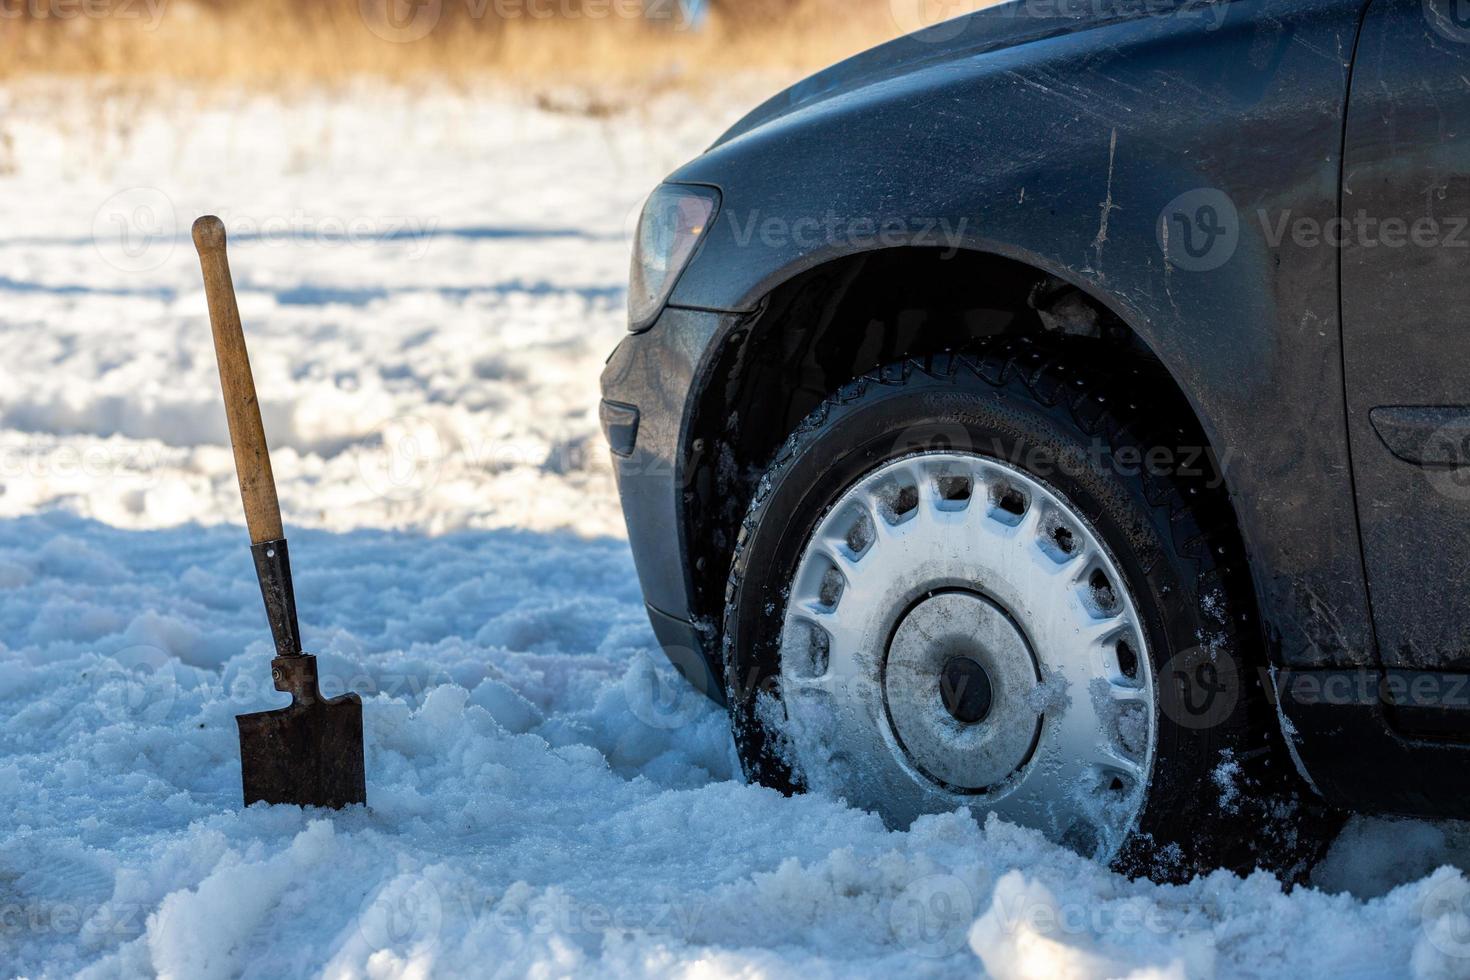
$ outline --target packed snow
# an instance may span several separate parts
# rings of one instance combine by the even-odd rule
[[[0,95],[0,866],[0,966],[6,975],[198,977],[520,975],[1149,977],[1470,975],[1470,837],[1460,825],[1359,820],[1351,823],[1308,889],[1219,872],[1180,887],[1128,881],[1016,827],[959,813],[923,819],[902,833],[821,793],[790,799],[740,781],[722,713],[679,683],[653,646],[596,425],[597,371],[620,335],[630,219],[642,194],[760,94],[755,81],[733,93],[656,96],[606,118],[553,110],[507,92],[386,89],[262,96],[103,93],[47,84]],[[231,228],[234,271],[293,549],[306,643],[321,656],[325,687],[364,695],[370,806],[337,813],[241,806],[234,714],[280,704],[266,682],[270,646],[246,547],[189,221],[212,210]],[[1201,792],[1232,791],[1223,770]]]

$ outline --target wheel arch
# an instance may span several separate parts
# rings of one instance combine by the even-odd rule
[[[687,463],[683,514],[692,581],[691,608],[700,622],[719,623],[731,553],[741,521],[770,457],[808,412],[843,384],[882,364],[939,353],[995,335],[1031,336],[1075,347],[1079,355],[1116,357],[1116,364],[1146,366],[1181,425],[1197,430],[1204,449],[1220,459],[1218,435],[1209,410],[1183,382],[1188,366],[1172,362],[1141,313],[1088,278],[1026,251],[998,245],[958,249],[913,245],[846,253],[792,267],[766,278],[746,305],[750,311],[715,340],[697,376],[683,438]],[[1226,465],[1221,467],[1231,511],[1246,554],[1253,554]]]

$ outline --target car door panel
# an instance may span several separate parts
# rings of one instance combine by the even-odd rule
[[[1368,8],[1357,48],[1346,125],[1340,237],[1345,375],[1355,490],[1376,635],[1382,663],[1389,668],[1470,670],[1470,619],[1465,613],[1470,583],[1470,397],[1470,78],[1470,19],[1460,26],[1458,0],[1375,0]]]

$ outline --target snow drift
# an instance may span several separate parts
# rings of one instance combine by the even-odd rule
[[[1127,881],[1015,827],[961,813],[924,819],[902,833],[825,795],[788,799],[738,780],[722,714],[679,683],[656,650],[641,605],[595,420],[599,363],[620,336],[629,221],[646,189],[738,113],[739,99],[708,105],[669,95],[613,121],[540,112],[490,92],[472,97],[363,88],[346,94],[138,105],[52,90],[0,95],[0,191],[7,202],[0,257],[0,867],[0,968],[14,974],[112,976],[700,975],[1098,977],[1470,975],[1470,892],[1460,826],[1356,821],[1307,889],[1220,873],[1174,888]],[[233,715],[276,704],[263,670],[271,653],[242,530],[188,221],[212,209],[231,225],[235,273],[292,541],[305,641],[320,656],[325,688],[364,694],[371,807],[339,814],[261,807],[241,812]]]

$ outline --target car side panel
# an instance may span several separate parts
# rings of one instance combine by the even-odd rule
[[[1358,48],[1347,127],[1342,263],[1345,360],[1358,503],[1377,635],[1384,664],[1389,668],[1470,670],[1470,619],[1465,612],[1470,569],[1470,336],[1463,318],[1470,292],[1470,106],[1466,80],[1470,75],[1470,30],[1455,21],[1455,0],[1372,0]]]

